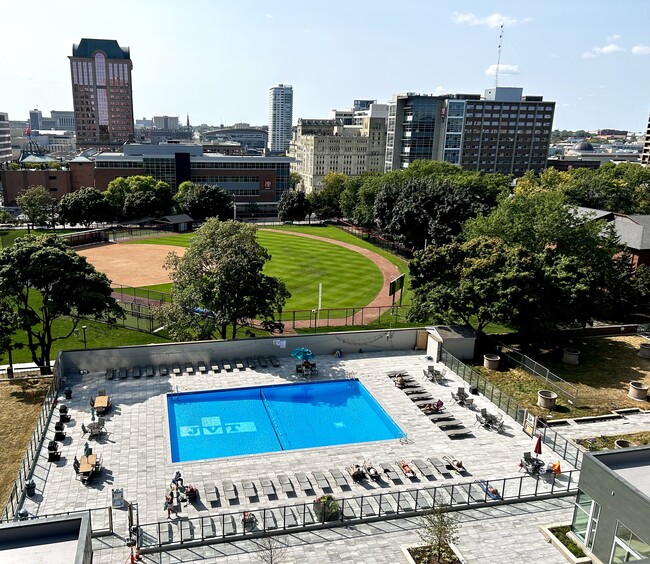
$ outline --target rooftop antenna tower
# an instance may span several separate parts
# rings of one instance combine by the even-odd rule
[[[502,46],[502,42],[504,27],[503,22],[500,27],[500,31],[498,49],[498,53],[495,74],[495,88],[498,88],[498,83],[500,63],[501,58]]]

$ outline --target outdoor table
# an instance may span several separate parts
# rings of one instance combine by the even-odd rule
[[[109,396],[105,395],[103,396],[97,396],[94,401],[94,406],[96,409],[99,408],[105,408],[108,406],[109,400]]]
[[[97,459],[97,454],[92,454],[88,456],[82,456],[80,460],[79,472],[83,474],[90,473],[94,470]]]

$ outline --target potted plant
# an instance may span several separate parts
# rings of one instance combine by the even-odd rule
[[[339,517],[340,508],[338,503],[331,494],[325,494],[315,499],[313,505],[316,517],[321,521],[326,521],[337,520]]]

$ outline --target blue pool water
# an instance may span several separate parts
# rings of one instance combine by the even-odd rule
[[[391,439],[405,436],[400,429],[358,380],[339,380],[324,382],[294,384],[200,392],[169,394],[167,400],[173,462],[180,462],[249,454]]]

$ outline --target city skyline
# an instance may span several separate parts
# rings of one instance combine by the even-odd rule
[[[612,128],[645,131],[650,105],[650,44],[645,27],[650,15],[650,3],[640,0],[619,2],[614,18],[609,4],[583,1],[529,5],[510,1],[416,2],[409,3],[399,15],[387,1],[351,7],[339,1],[313,6],[292,1],[270,4],[258,1],[242,6],[193,0],[181,6],[171,2],[116,2],[99,17],[93,12],[52,8],[40,0],[30,3],[30,39],[26,39],[24,11],[12,4],[4,13],[2,62],[4,90],[0,99],[0,111],[7,112],[10,120],[27,120],[30,110],[73,109],[68,57],[81,38],[112,39],[132,50],[134,119],[155,115],[190,116],[192,125],[246,122],[260,126],[267,123],[269,87],[282,83],[294,85],[293,125],[300,118],[325,118],[331,109],[350,107],[355,99],[374,99],[385,104],[395,93],[412,92],[427,94],[481,92],[494,86],[500,25],[504,25],[498,85],[522,87],[525,95],[538,95],[557,103],[553,129]],[[38,31],[47,32],[47,49],[38,38]]]

